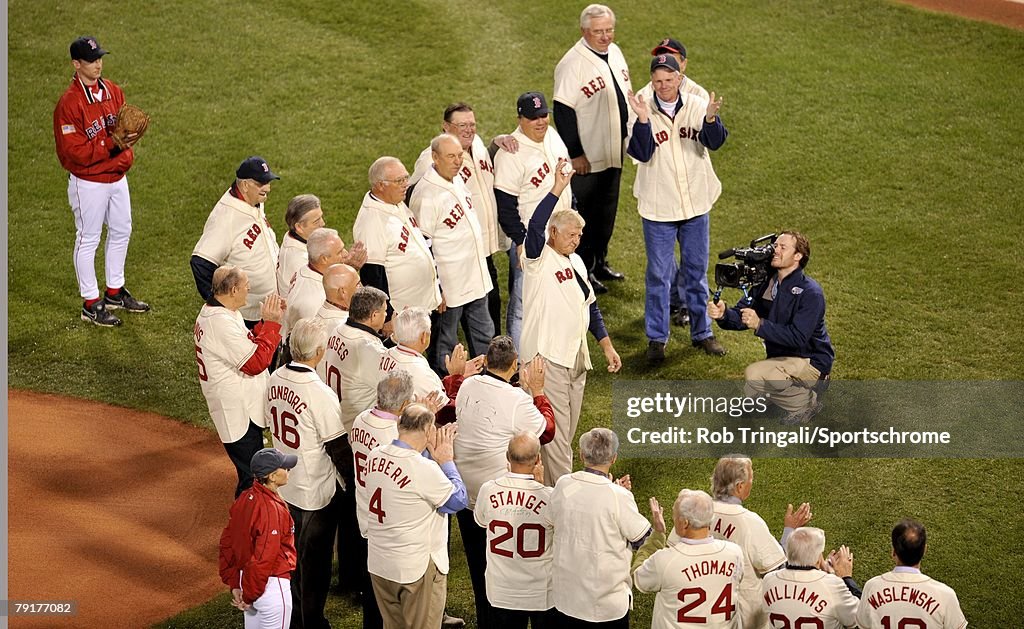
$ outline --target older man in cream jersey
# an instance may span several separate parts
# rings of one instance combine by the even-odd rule
[[[425,237],[430,240],[442,291],[443,305],[435,322],[436,337],[428,360],[435,371],[442,374],[444,357],[450,354],[458,341],[458,326],[464,314],[468,323],[467,342],[471,355],[483,354],[494,335],[494,327],[488,310],[487,295],[493,287],[486,265],[487,251],[472,197],[458,173],[463,163],[463,152],[460,142],[454,135],[442,134],[434,138],[431,144],[433,164],[417,186],[411,198],[410,207]]]
[[[494,326],[495,334],[501,334],[501,301],[497,270],[493,260],[493,254],[508,250],[511,242],[498,225],[497,208],[494,191],[494,167],[491,155],[484,142],[477,133],[477,121],[472,107],[463,101],[449,105],[444,111],[442,129],[446,133],[457,137],[464,151],[462,164],[457,174],[471,194],[474,206],[484,239],[487,266],[493,287],[488,294],[488,309]],[[431,148],[428,144],[417,159],[410,180],[410,186],[415,186],[433,165]],[[512,153],[518,151],[518,143],[510,133],[493,137],[492,150],[500,148]],[[407,192],[407,202],[411,200]]]
[[[506,329],[518,348],[522,329],[523,308],[522,301],[522,273],[519,255],[527,233],[527,226],[538,205],[551,189],[552,175],[560,159],[569,160],[568,150],[555,130],[549,127],[549,108],[544,95],[538,92],[526,92],[517,99],[518,129],[511,134],[518,143],[518,151],[514,153],[501,149],[494,157],[495,173],[494,187],[500,227],[514,242],[509,251],[509,302],[506,313]],[[573,205],[571,188],[567,185],[559,193],[553,210],[570,209]]]

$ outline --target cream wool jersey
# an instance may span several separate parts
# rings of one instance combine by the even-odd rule
[[[524,271],[523,298],[523,325],[520,344],[520,360],[524,365],[538,355],[563,367],[572,368],[580,351],[584,352],[586,369],[592,368],[586,337],[590,320],[590,305],[595,299],[595,293],[589,282],[587,270],[581,258],[574,252],[567,257],[560,254],[546,243],[539,258],[529,259],[522,251],[521,260]],[[576,276],[583,279],[589,290],[589,296],[585,298]]]
[[[674,119],[661,112],[654,98],[645,104],[649,111],[649,120],[655,145],[654,154],[648,162],[639,164],[633,189],[640,215],[647,220],[662,222],[686,220],[708,213],[721,193],[721,184],[711,164],[710,151],[697,140],[704,123],[708,101],[693,94],[680,94],[682,101]],[[635,112],[631,112],[628,127],[631,137],[637,120]]]
[[[739,545],[743,552],[744,562],[743,577],[740,584],[739,609],[743,617],[745,629],[762,627],[766,625],[767,619],[761,604],[761,576],[785,563],[785,556],[779,542],[772,535],[765,521],[757,514],[739,505],[715,500],[714,505],[714,518],[710,527],[711,533],[715,538],[731,541]]]
[[[811,626],[822,629],[841,629],[858,625],[855,617],[859,601],[849,590],[841,578],[818,569],[798,570],[784,568],[766,574],[762,582],[761,594],[762,604],[772,625],[787,619],[790,625]]]
[[[378,367],[385,348],[380,339],[366,330],[356,327],[347,322],[336,328],[328,339],[325,361],[325,382],[336,394],[340,400],[343,426],[349,432],[356,415],[376,405],[376,390],[378,382]]]
[[[327,454],[324,444],[346,434],[342,424],[340,406],[336,396],[308,366],[293,362],[276,370],[269,378],[266,394],[267,401],[265,419],[273,437],[273,446],[286,454],[296,454],[299,463],[289,473],[288,483],[280,488],[279,493],[286,502],[301,509],[312,511],[326,507],[334,495],[340,478],[333,462]]]
[[[211,212],[204,226],[203,234],[191,253],[219,266],[228,264],[237,266],[246,272],[250,285],[250,290],[246,303],[240,310],[242,317],[250,321],[260,321],[260,305],[267,296],[277,291],[277,265],[279,248],[273,231],[261,205],[255,207],[233,196],[229,189],[220,199]]]
[[[945,584],[913,569],[897,569],[870,579],[864,586],[856,617],[858,626],[862,629],[888,629],[925,627],[929,629],[962,629],[968,625],[954,590]]]
[[[693,544],[681,540],[654,553],[632,574],[637,590],[644,592],[657,592],[652,613],[652,629],[674,629],[680,626],[679,619],[685,616],[691,624],[708,629],[741,629],[740,617],[735,608],[737,592],[743,569],[742,550],[732,542],[710,539],[706,542]]]
[[[507,251],[511,243],[510,239],[503,233],[498,223],[496,202],[494,194],[494,166],[490,155],[483,141],[478,135],[474,135],[470,150],[464,152],[463,163],[458,175],[470,192],[484,239],[485,250],[489,255],[502,251]],[[410,177],[410,185],[416,185],[433,165],[431,148],[427,146],[416,160],[413,173]]]
[[[494,162],[495,174],[494,188],[517,198],[519,214],[523,224],[527,226],[539,202],[550,192],[553,180],[552,172],[557,165],[559,157],[569,161],[568,151],[560,137],[554,129],[549,127],[542,143],[531,141],[518,127],[512,134],[519,144],[519,150],[513,154],[501,149],[496,153]],[[572,209],[571,183],[563,191],[552,213],[562,209]]]
[[[248,430],[250,420],[258,426],[267,427],[264,418],[265,396],[268,375],[265,371],[256,376],[251,376],[241,371],[242,366],[256,353],[257,345],[251,340],[240,311],[208,305],[203,306],[196,320],[194,333],[197,355],[202,357],[206,378],[200,378],[200,384],[219,437],[223,443],[232,443],[242,438]]]
[[[386,350],[380,359],[378,379],[382,379],[387,373],[397,368],[403,369],[409,373],[413,382],[413,399],[424,397],[435,391],[439,393],[441,405],[447,405],[450,400],[445,391],[443,383],[436,373],[431,369],[427,360],[424,356],[405,346],[399,345]]]
[[[353,226],[353,240],[364,242],[367,253],[367,263],[383,266],[387,274],[390,302],[395,311],[400,311],[408,307],[422,307],[432,312],[440,304],[441,299],[434,259],[408,207],[403,202],[397,205],[385,203],[366,193]]]
[[[493,287],[486,264],[487,255],[482,232],[471,194],[458,176],[449,181],[442,178],[432,166],[417,185],[410,200],[410,208],[424,236],[430,239],[443,296],[447,306],[458,307],[485,296]]]
[[[326,296],[323,286],[323,274],[313,269],[308,264],[299,268],[292,278],[286,298],[287,305],[282,325],[281,337],[286,339],[291,330],[300,319],[314,317],[324,303]]]
[[[367,464],[366,489],[369,499],[367,513],[368,569],[370,573],[396,583],[412,583],[423,576],[431,559],[440,573],[447,574],[449,570],[447,517],[437,511],[449,498],[456,489],[435,461],[426,458],[419,452],[389,443],[372,450]]]
[[[547,512],[555,531],[553,581],[554,603],[558,610],[572,617],[592,622],[602,622],[619,619],[630,609],[632,602],[630,566],[633,556],[630,544],[639,541],[651,527],[648,520],[639,513],[633,494],[604,476],[585,471],[578,471],[563,476],[556,482]]]
[[[314,319],[323,325],[325,331],[329,338],[337,329],[347,321],[348,317],[348,310],[344,310],[325,301],[314,316]],[[327,354],[326,350],[324,356],[318,364],[316,370],[318,377],[325,382],[327,381]]]
[[[620,127],[620,114],[614,82],[625,96],[632,90],[628,67],[619,47],[613,43],[609,46],[607,63],[590,49],[581,38],[562,58],[555,69],[553,99],[575,110],[581,143],[593,172],[600,172],[609,168],[621,168],[624,148]]]
[[[474,508],[477,495],[484,482],[502,477],[508,469],[506,454],[509,442],[518,431],[527,431],[540,437],[546,429],[546,420],[534,404],[532,397],[523,390],[493,376],[482,374],[466,378],[461,385],[456,401],[456,417],[460,427],[454,442],[454,459],[467,489],[470,510]]]
[[[366,474],[370,453],[379,446],[390,443],[398,438],[397,416],[375,408],[364,411],[357,416],[352,425],[349,440],[353,453],[355,481],[355,496],[357,520],[362,537],[367,538],[367,519],[369,515],[368,508],[370,496],[366,489]]]
[[[487,598],[491,605],[505,609],[533,611],[544,611],[553,607],[552,578],[552,554],[553,528],[546,513],[553,489],[545,486],[528,475],[508,472],[499,478],[485,482],[476,495],[470,494],[475,501],[474,518],[477,524],[487,530],[487,547],[485,580]]]
[[[295,238],[290,231],[283,236],[278,256],[277,273],[277,285],[279,294],[285,296],[290,288],[291,280],[300,268],[308,264],[308,253],[306,243]]]

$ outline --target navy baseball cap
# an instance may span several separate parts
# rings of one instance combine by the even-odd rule
[[[88,62],[93,62],[109,53],[101,47],[99,43],[94,37],[88,36],[83,36],[72,42],[70,46],[70,55],[72,60],[82,60]]]
[[[664,68],[678,72],[681,70],[678,62],[675,57],[670,54],[661,54],[653,57],[650,66],[650,70],[652,73],[659,68]]]
[[[549,107],[543,94],[539,92],[526,92],[519,97],[517,101],[517,111],[518,115],[530,119],[535,119],[549,114]]]
[[[297,465],[298,459],[297,455],[287,455],[274,448],[264,448],[256,453],[251,460],[251,471],[254,477],[258,479],[268,476],[276,470],[282,468],[289,470],[293,468]]]
[[[684,45],[678,40],[671,38],[665,38],[652,50],[651,54],[656,56],[656,55],[668,53],[679,53],[685,60],[686,56],[686,50]]]
[[[262,184],[266,184],[273,180],[281,179],[280,177],[271,171],[266,161],[261,156],[252,156],[245,159],[235,172],[238,179],[252,179],[257,181]]]

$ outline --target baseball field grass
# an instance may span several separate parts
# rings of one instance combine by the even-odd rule
[[[9,386],[85,397],[156,412],[212,429],[196,376],[190,331],[200,305],[187,262],[209,212],[244,157],[260,153],[282,178],[271,191],[267,214],[280,237],[288,198],[308,191],[321,197],[327,223],[349,239],[371,161],[383,154],[396,155],[409,167],[439,128],[443,107],[458,99],[472,103],[483,138],[514,129],[516,95],[532,89],[551,93],[553,67],[578,37],[578,16],[585,3],[323,2],[225,3],[201,0],[173,6],[130,0],[81,4],[17,0],[8,9]],[[711,250],[719,251],[787,226],[808,234],[814,251],[808,273],[822,284],[828,301],[827,323],[836,348],[836,380],[1022,380],[1022,277],[1024,273],[1024,109],[1024,33],[880,2],[855,0],[756,3],[733,0],[662,3],[644,0],[617,4],[616,38],[630,64],[636,88],[646,82],[648,52],[660,37],[676,37],[687,45],[690,78],[723,96],[722,118],[732,135],[712,159],[724,190],[711,215]],[[895,520],[910,515],[926,523],[930,539],[923,570],[955,588],[972,627],[1017,627],[1024,612],[1019,594],[1024,466],[1019,459],[761,459],[755,460],[756,483],[749,503],[778,534],[786,504],[809,501],[830,548],[845,543],[856,553],[855,576],[861,582],[890,568],[888,534]],[[71,258],[74,227],[66,196],[66,175],[53,154],[52,111],[71,74],[67,44],[82,34],[95,35],[110,52],[103,71],[154,118],[130,174],[134,227],[128,262],[128,289],[154,306],[148,315],[129,315],[120,329],[99,329],[78,320],[80,306]],[[629,277],[599,301],[625,368],[611,377],[596,349],[581,429],[611,424],[612,381],[741,379],[745,365],[763,357],[761,344],[749,334],[719,333],[730,354],[720,360],[698,353],[675,328],[664,366],[651,370],[644,365],[642,236],[631,190],[635,167],[626,165],[610,261]],[[617,462],[616,474],[630,473],[641,510],[651,494],[667,505],[682,487],[707,489],[712,459],[631,459]],[[237,627],[242,621],[223,597],[161,623],[160,627]],[[473,603],[460,543],[454,542],[448,610],[471,621]],[[334,627],[358,627],[359,611],[334,596],[328,606]],[[637,596],[633,626],[649,626],[652,596]]]

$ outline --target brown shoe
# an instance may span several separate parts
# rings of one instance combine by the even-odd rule
[[[727,354],[727,350],[720,344],[714,336],[712,336],[700,341],[693,341],[693,346],[703,349],[704,352],[710,355],[717,356],[723,356]]]

